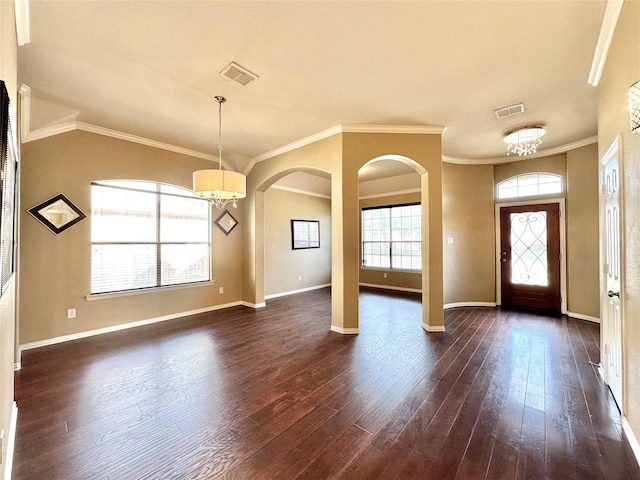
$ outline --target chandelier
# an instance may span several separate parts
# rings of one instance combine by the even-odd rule
[[[507,133],[504,137],[504,142],[507,143],[507,155],[516,154],[520,156],[524,156],[536,153],[538,148],[542,142],[541,138],[545,133],[544,127],[537,125],[532,126],[522,127]]]
[[[200,170],[193,172],[193,191],[195,195],[209,200],[219,209],[224,208],[227,204],[232,203],[234,207],[237,207],[237,200],[246,197],[246,178],[243,174],[236,172],[222,169],[222,152],[223,148],[221,135],[222,127],[222,104],[226,102],[225,98],[221,96],[213,97],[218,104],[219,123],[218,134],[219,139],[218,150],[218,169],[212,169]]]
[[[640,133],[640,81],[637,81],[630,87],[628,95],[629,99],[629,104],[630,126],[631,132]]]

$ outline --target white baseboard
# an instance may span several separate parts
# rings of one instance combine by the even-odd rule
[[[625,416],[621,417],[623,429],[628,439],[637,461],[640,465],[640,444],[637,438],[632,430],[631,426]]]
[[[443,306],[444,309],[456,308],[461,307],[489,307],[496,308],[496,302],[456,302],[454,303],[450,303]]]
[[[5,464],[4,469],[4,474],[3,478],[7,480],[11,479],[16,433],[18,410],[16,402],[14,401],[11,407],[11,413],[10,424],[7,442],[7,447]]]
[[[434,332],[445,332],[445,327],[443,326],[430,326],[424,323],[422,323],[422,328],[426,331],[431,333]]]
[[[332,283],[327,283],[329,284],[324,284],[295,290],[268,295],[264,297],[267,300],[280,297],[301,293],[323,288],[330,287]]]
[[[264,302],[257,304],[252,303],[244,301],[243,302],[242,300],[241,305],[251,308],[256,309],[260,308],[264,308],[266,307],[266,303]]]
[[[346,328],[340,327],[333,325],[332,324],[330,330],[334,332],[346,335],[358,334],[360,329],[356,328]]]
[[[379,284],[359,283],[359,287],[360,286],[375,288],[389,290],[400,291],[412,293],[422,293],[422,289],[417,289],[401,287]]]
[[[586,315],[567,311],[566,315],[572,318],[588,321],[595,323],[601,323],[599,318]]]
[[[137,327],[188,316],[222,309],[240,305],[244,303],[239,301],[220,305],[213,306],[182,312],[167,315],[103,328],[81,332],[53,338],[27,343],[20,345],[21,351],[32,349],[98,335]]]

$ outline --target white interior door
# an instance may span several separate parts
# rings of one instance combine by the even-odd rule
[[[616,139],[602,159],[602,200],[604,204],[604,216],[600,231],[604,233],[604,259],[603,271],[605,276],[603,297],[603,310],[602,329],[604,344],[604,355],[603,359],[605,380],[609,387],[621,411],[623,407],[622,384],[623,367],[622,358],[622,311],[620,298],[622,282],[620,265],[621,261],[621,229],[620,192],[621,187],[619,169],[618,142]]]

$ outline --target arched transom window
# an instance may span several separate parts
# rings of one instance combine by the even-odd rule
[[[561,193],[563,190],[562,176],[549,173],[529,173],[512,177],[499,183],[497,187],[497,198],[502,199],[537,196],[542,195]]]

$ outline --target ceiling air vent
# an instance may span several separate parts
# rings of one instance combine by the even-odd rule
[[[497,118],[503,118],[517,114],[525,112],[524,103],[520,103],[514,105],[498,109],[494,111]]]
[[[220,74],[244,86],[259,77],[237,64],[232,61]]]

